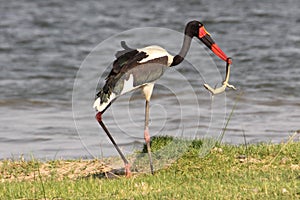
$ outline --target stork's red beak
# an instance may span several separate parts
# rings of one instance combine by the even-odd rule
[[[205,26],[201,26],[199,29],[199,34],[198,36],[201,41],[210,49],[220,58],[226,62],[228,62],[230,64],[232,63],[231,59],[229,59],[226,55],[214,41],[204,27]]]

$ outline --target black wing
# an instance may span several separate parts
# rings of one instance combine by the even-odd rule
[[[138,62],[147,57],[148,55],[144,52],[140,52],[137,50],[133,50],[129,51],[127,47],[122,53],[120,50],[117,54],[120,56],[113,62],[113,68],[109,74],[106,78],[106,80],[105,84],[98,94],[97,93],[97,97],[100,97],[101,102],[107,102],[116,84],[121,77],[129,70],[133,68],[139,64]],[[122,46],[125,48],[123,45]],[[125,51],[129,52],[124,52]]]

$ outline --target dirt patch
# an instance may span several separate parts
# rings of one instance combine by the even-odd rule
[[[99,160],[86,160],[66,161],[62,160],[45,162],[45,163],[41,162],[31,161],[28,162],[24,161],[13,161],[8,160],[4,161],[0,161],[0,178],[1,182],[8,181],[17,181],[32,180],[45,179],[52,178],[57,180],[61,180],[65,178],[71,179],[75,179],[79,178],[92,176],[97,175],[101,175],[105,176],[105,174],[110,172],[113,169],[107,165]]]

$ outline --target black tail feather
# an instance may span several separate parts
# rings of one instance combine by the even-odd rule
[[[117,51],[115,55],[116,58],[118,58],[128,52],[135,50],[136,49],[131,48],[127,45],[125,41],[121,41],[121,45],[123,49],[124,47],[124,50]]]

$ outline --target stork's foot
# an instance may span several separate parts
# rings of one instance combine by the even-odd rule
[[[125,175],[128,179],[129,178],[132,176],[130,168],[130,164],[125,164]]]

